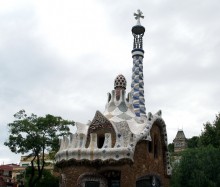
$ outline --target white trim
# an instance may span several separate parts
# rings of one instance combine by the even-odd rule
[[[132,51],[132,56],[139,55],[140,55],[144,57],[144,53],[141,51],[134,51],[133,53]]]

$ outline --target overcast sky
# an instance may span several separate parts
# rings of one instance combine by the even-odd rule
[[[183,129],[187,138],[199,135],[203,128],[203,124],[208,121],[212,122],[220,109],[220,88],[219,84],[220,76],[220,26],[219,22],[220,16],[220,0],[214,0],[166,0],[122,0],[118,1],[108,0],[79,1],[67,0],[32,0],[0,0],[0,132],[0,164],[5,163],[19,162],[20,156],[10,152],[9,148],[2,145],[9,135],[7,125],[14,120],[13,114],[24,108],[28,114],[34,113],[41,117],[47,114],[59,115],[65,119],[75,120],[84,123],[93,118],[96,110],[104,111],[104,107],[107,100],[107,93],[112,90],[115,77],[119,74],[123,74],[128,81],[127,92],[129,92],[132,72],[132,58],[131,54],[133,39],[131,28],[136,22],[132,14],[138,9],[141,9],[145,17],[141,22],[147,30],[144,36],[144,48],[145,52],[144,63],[145,98],[147,112],[155,113],[161,108],[162,116],[166,123],[169,142],[173,140],[179,127]]]

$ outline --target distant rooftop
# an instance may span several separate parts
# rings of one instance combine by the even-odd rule
[[[177,140],[182,140],[180,139],[185,140],[186,139],[185,135],[182,129],[179,129],[174,140],[174,141]]]

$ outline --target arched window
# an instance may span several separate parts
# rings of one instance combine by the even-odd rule
[[[98,148],[102,148],[104,143],[105,138],[104,135],[98,135],[97,142],[97,146]]]
[[[136,187],[161,187],[161,183],[158,177],[154,175],[147,175],[145,176],[144,176],[140,178],[136,181]]]
[[[138,180],[136,183],[136,187],[152,187],[150,177],[149,178],[141,179],[143,180]]]
[[[154,135],[154,158],[158,158],[158,139],[157,135]]]
[[[108,184],[108,182],[106,178],[101,175],[96,173],[88,172],[89,173],[85,173],[81,175],[80,176],[77,180],[77,186],[90,187],[106,187]]]
[[[100,187],[100,182],[98,181],[86,181],[85,183],[85,187]]]
[[[152,141],[148,141],[148,152],[151,153],[152,153]]]

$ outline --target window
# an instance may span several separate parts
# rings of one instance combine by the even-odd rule
[[[102,148],[104,143],[105,137],[103,136],[98,136],[98,140],[97,144],[98,148]]]
[[[149,153],[152,153],[152,142],[150,141],[148,141],[148,149]]]
[[[136,187],[152,187],[150,178],[148,179],[143,179],[136,182]]]
[[[9,171],[9,177],[12,177],[12,171]]]
[[[108,185],[106,186],[111,187],[120,187],[121,173],[121,171],[117,170],[107,170],[102,173],[102,174],[107,180]]]
[[[158,158],[158,139],[156,135],[154,137],[154,158]]]
[[[152,175],[148,175],[143,177],[142,177],[137,180],[136,183],[136,187],[161,187],[161,184],[158,177]]]
[[[120,187],[120,180],[111,180],[110,187]]]
[[[100,187],[100,182],[98,181],[86,181],[85,183],[85,187]]]
[[[22,164],[22,167],[26,167],[30,165],[29,164]]]

